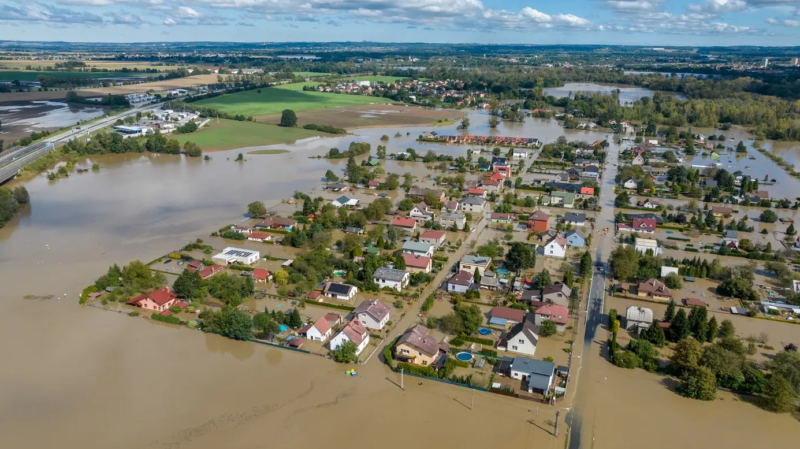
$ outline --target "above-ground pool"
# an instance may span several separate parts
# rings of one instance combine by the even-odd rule
[[[333,274],[337,276],[344,276],[346,272],[343,270],[336,270],[332,272],[334,273]]]
[[[500,269],[496,270],[497,274],[508,274],[508,270],[503,269]]]
[[[487,328],[480,328],[478,332],[482,335],[488,335],[492,334],[492,330]]]
[[[456,357],[458,360],[467,362],[473,359],[474,356],[470,353],[466,352],[461,352],[456,355]]]
[[[284,331],[288,330],[288,326],[284,325],[280,325],[279,328],[280,332],[286,332]]]

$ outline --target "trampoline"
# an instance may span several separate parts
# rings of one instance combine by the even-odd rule
[[[478,332],[481,335],[490,335],[492,334],[492,330],[488,328],[480,328]]]

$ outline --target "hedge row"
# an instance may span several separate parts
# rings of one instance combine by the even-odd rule
[[[422,376],[434,378],[438,378],[437,374],[433,368],[429,366],[418,366],[401,362],[397,364],[397,370],[401,369],[405,372]]]
[[[433,306],[434,304],[434,296],[432,295],[426,299],[421,308],[421,312],[426,312],[430,310]]]
[[[667,240],[673,240],[685,242],[691,241],[692,240],[687,238],[673,237],[667,237]]]
[[[157,312],[153,312],[152,316],[151,314],[151,319],[167,323],[172,324],[180,325],[181,321],[178,317],[174,316],[167,316],[161,315]]]
[[[485,355],[497,357],[497,351],[492,349],[487,349],[485,348],[478,352]]]
[[[313,301],[307,301],[305,305],[312,305],[336,309],[350,311],[354,311],[355,307],[348,306],[321,302]],[[291,299],[289,298],[283,298],[286,299]]]
[[[461,338],[466,341],[480,344],[490,346],[494,346],[494,340],[476,337],[468,336],[462,336]]]

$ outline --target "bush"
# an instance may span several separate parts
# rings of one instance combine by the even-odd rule
[[[128,315],[132,317],[136,317],[140,315],[138,311],[131,311]]]
[[[641,362],[638,356],[634,353],[625,351],[625,352],[617,352],[614,358],[614,363],[619,367],[630,369],[634,369],[640,366]]]
[[[550,320],[545,320],[540,326],[539,331],[539,335],[543,337],[549,337],[557,333],[557,327],[556,323]]]
[[[303,126],[304,129],[313,130],[319,131],[332,134],[346,134],[347,132],[345,129],[333,127],[333,126],[310,123]]]
[[[496,357],[498,353],[497,352],[496,350],[484,348],[478,353],[482,354]]]
[[[488,346],[490,346],[490,347],[494,345],[494,341],[490,339],[481,338],[469,336],[461,336],[461,338],[465,341],[476,343]]]
[[[180,325],[181,321],[178,317],[172,316],[165,316],[161,315],[157,312],[153,312],[152,316],[151,314],[151,319],[171,324],[175,324]]]
[[[393,361],[392,346],[387,346],[383,351],[384,358],[387,364],[391,367],[393,367]]]
[[[403,371],[412,374],[420,375],[425,377],[438,378],[438,376],[433,368],[429,366],[421,366],[413,365],[401,362],[397,364],[397,369],[403,369]]]
[[[434,296],[432,295],[427,298],[426,299],[422,306],[421,310],[423,313],[428,311],[433,307],[434,303]]]
[[[464,340],[460,337],[457,337],[450,341],[450,345],[453,346],[457,346],[459,347],[463,345],[464,344]]]

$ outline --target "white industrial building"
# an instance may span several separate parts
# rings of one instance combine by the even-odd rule
[[[256,251],[232,247],[226,248],[220,253],[212,257],[212,261],[220,265],[227,265],[235,263],[239,263],[249,265],[255,263],[260,257],[260,253]]]

